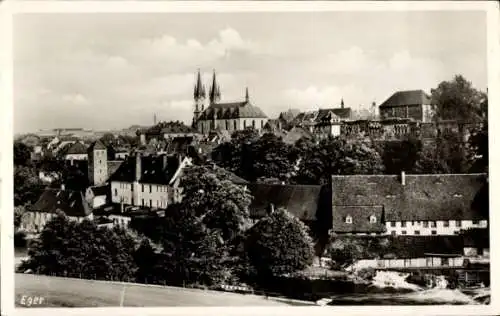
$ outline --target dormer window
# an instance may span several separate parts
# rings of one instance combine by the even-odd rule
[[[371,217],[370,215],[370,223],[376,223],[377,221],[376,216],[372,215]]]
[[[453,196],[453,197],[458,198],[462,197],[462,194],[458,193],[455,193]]]
[[[345,223],[350,224],[352,224],[352,218],[349,214],[345,219]]]

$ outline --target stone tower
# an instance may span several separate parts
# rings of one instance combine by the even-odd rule
[[[103,185],[106,181],[108,177],[107,162],[107,149],[105,145],[99,140],[91,144],[91,145],[88,149],[88,172],[89,182],[90,186],[96,186]]]
[[[202,82],[200,70],[198,68],[197,80],[194,89],[194,93],[193,95],[195,104],[193,120],[193,126],[195,125],[199,117],[200,113],[204,111],[204,104],[206,96],[205,88]]]

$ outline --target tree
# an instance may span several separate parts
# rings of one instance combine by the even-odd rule
[[[119,228],[110,229],[105,227],[100,228],[93,222],[86,220],[80,223],[68,219],[63,213],[59,213],[47,222],[38,239],[36,239],[28,252],[29,258],[23,265],[21,269],[30,269],[38,274],[48,274],[62,276],[80,276],[87,279],[116,280],[134,280],[136,268],[133,258],[133,254],[135,250],[135,242],[132,236],[125,231]]]
[[[350,141],[338,138],[328,138],[313,146],[309,145],[309,150],[305,151],[301,156],[298,173],[294,178],[294,182],[301,184],[327,184],[331,175],[377,174],[382,172],[384,168],[380,155],[371,141],[364,140]]]
[[[114,144],[116,140],[115,136],[111,133],[105,133],[100,139],[100,140],[105,146],[109,146]]]
[[[382,155],[386,174],[398,174],[402,171],[410,171],[414,169],[422,147],[421,140],[411,138],[401,141],[385,141],[383,148],[383,153]]]
[[[35,203],[43,191],[44,185],[36,173],[35,169],[25,166],[14,166],[14,205],[17,206]]]
[[[245,248],[251,263],[260,277],[273,276],[279,276],[301,270],[309,266],[312,262],[314,254],[312,240],[308,233],[307,227],[298,219],[283,209],[279,209],[262,219],[249,229],[245,242]]]
[[[474,88],[471,83],[465,79],[462,75],[456,75],[452,81],[444,81],[439,84],[437,88],[431,90],[432,102],[436,107],[435,120],[456,120],[472,122],[477,122],[483,120],[485,114],[487,114],[487,98],[486,94]]]
[[[249,206],[251,202],[251,197],[244,188],[231,182],[228,174],[224,173],[222,169],[211,170],[205,167],[193,166],[187,170],[185,175],[181,180],[180,186],[184,188],[181,206],[183,209],[192,210],[194,215],[201,217],[203,222],[210,229],[220,230],[223,240],[230,240],[241,233],[249,224]]]
[[[13,152],[14,156],[14,165],[19,166],[25,166],[29,164],[30,164],[31,158],[31,152],[30,148],[23,143],[21,142],[15,141],[17,142],[14,142]]]
[[[489,168],[489,150],[488,125],[486,121],[481,128],[473,132],[469,139],[468,143],[470,150],[470,154],[469,158],[471,167],[469,171],[474,173],[483,172],[488,172]]]
[[[22,222],[24,214],[25,214],[25,208],[22,206],[17,206],[15,207],[14,208],[14,225],[15,229],[18,229],[20,226]]]

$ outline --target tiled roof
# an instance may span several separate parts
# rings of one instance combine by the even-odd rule
[[[190,136],[186,137],[176,137],[172,139],[167,142],[165,150],[167,154],[171,155],[172,154],[186,154],[188,151],[189,147],[193,145],[194,141],[194,137]]]
[[[430,104],[431,100],[430,96],[426,94],[423,90],[410,90],[406,91],[399,91],[395,93],[379,106],[381,108],[387,107],[391,107],[409,105],[415,105]]]
[[[334,114],[343,119],[348,119],[352,116],[352,112],[351,108],[334,108],[330,109]]]
[[[313,221],[317,219],[317,214],[320,203],[322,187],[318,185],[290,185],[268,184],[252,183],[247,186],[250,191],[253,198],[250,208],[251,217],[261,217],[266,216],[271,203],[275,208],[285,208],[293,215],[302,220]]]
[[[332,213],[333,222],[332,229],[334,232],[343,233],[380,233],[385,231],[385,227],[383,223],[383,206],[334,206]],[[352,223],[346,223],[346,217],[350,217]],[[375,220],[375,222],[371,222],[372,216]]]
[[[488,189],[487,178],[485,174],[453,174],[441,175],[435,174],[433,175],[405,175],[405,186],[401,182],[401,176],[391,175],[370,175],[332,176],[332,203],[334,212],[337,207],[359,207],[359,212],[366,210],[373,211],[373,207],[383,207],[385,220],[390,221],[415,220],[470,220],[487,219],[489,211],[488,200]]]
[[[189,126],[183,125],[170,125],[161,129],[161,133],[163,134],[168,133],[174,134],[181,133],[198,133],[196,130]]]
[[[245,101],[243,102],[221,103],[216,103],[209,105],[209,107],[202,112],[199,119],[202,120],[214,119],[216,115],[217,119],[252,118],[267,118],[266,114],[258,107],[251,104],[250,102]]]
[[[158,156],[142,156],[140,159],[140,166],[141,172],[139,182],[153,184],[161,184],[165,185],[169,183],[179,166],[179,159],[174,156],[160,155]],[[111,176],[109,180],[111,181],[132,182],[135,180],[136,170],[136,157],[132,156],[127,158]]]
[[[108,159],[107,163],[107,167],[108,175],[113,175],[123,162],[124,161],[109,161]]]
[[[77,142],[65,148],[66,149],[65,152],[66,155],[71,154],[87,154],[87,147],[83,144],[79,142]]]
[[[58,210],[63,211],[67,216],[78,217],[84,217],[90,215],[93,211],[86,201],[84,195],[80,191],[76,191],[56,189],[46,189],[42,194],[36,203],[32,206],[31,210],[39,212],[54,213]]]

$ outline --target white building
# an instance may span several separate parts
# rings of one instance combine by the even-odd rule
[[[487,228],[489,208],[488,203],[488,182],[486,174],[443,174],[421,175],[407,175],[403,172],[400,176],[396,175],[366,175],[332,176],[332,232],[338,234],[374,234],[407,235],[456,235],[462,230],[473,228]]]
[[[181,200],[181,191],[179,187],[179,180],[183,169],[191,164],[190,158],[174,155],[174,156],[163,155],[155,156],[142,156],[139,152],[133,157],[129,157],[110,178],[111,190],[111,202],[126,205],[142,206],[152,208],[166,208],[170,203]]]

